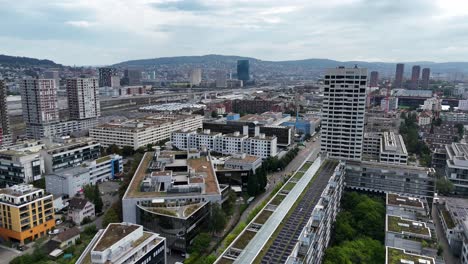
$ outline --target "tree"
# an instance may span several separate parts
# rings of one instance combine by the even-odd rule
[[[108,209],[104,215],[103,222],[102,221],[103,228],[107,227],[109,223],[117,223],[119,222],[119,218],[117,214],[113,208],[111,207],[109,210]]]
[[[94,203],[96,198],[94,197],[96,196],[95,189],[92,185],[88,184],[83,187],[84,191],[84,196],[90,201]]]
[[[196,254],[200,254],[206,251],[211,241],[211,235],[207,233],[199,233],[194,239],[191,246],[191,252]]]
[[[257,194],[258,186],[258,181],[257,176],[255,173],[251,173],[250,175],[249,173],[247,184],[247,192],[250,196],[254,196]]]
[[[211,217],[210,221],[211,225],[210,224],[211,231],[215,232],[219,232],[223,230],[226,224],[227,220],[226,214],[224,212],[219,204],[215,203],[211,205]]]
[[[440,118],[436,118],[433,123],[435,126],[440,126],[442,123],[442,119]]]
[[[218,116],[216,111],[212,111],[211,113],[211,117],[214,118],[216,118]]]
[[[455,127],[456,127],[459,138],[462,139],[464,134],[464,128],[463,124],[456,124]]]
[[[94,200],[93,202],[95,206],[95,209],[96,213],[101,213],[103,208],[103,203],[100,191],[98,186],[96,183],[94,190]]]
[[[444,177],[445,178],[441,178],[436,181],[436,188],[439,193],[442,194],[446,195],[452,193],[454,189],[454,186],[452,182],[448,179]]]
[[[128,157],[133,155],[135,152],[133,148],[134,147],[128,146],[124,146],[122,149],[122,154],[124,157]]]
[[[115,144],[111,144],[111,146],[110,144],[106,151],[107,155],[116,154],[122,155],[120,154],[122,154],[122,150],[116,145]]]
[[[385,247],[379,241],[368,238],[356,239],[358,240],[347,241],[342,244],[338,246],[334,246],[327,249],[323,263],[326,264],[339,264],[362,263],[385,263]]]

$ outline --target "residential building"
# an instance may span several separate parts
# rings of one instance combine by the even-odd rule
[[[142,73],[140,70],[134,69],[126,69],[124,72],[124,76],[123,81],[124,85],[131,85],[129,86],[136,85],[140,85],[141,83]]]
[[[423,68],[422,71],[421,88],[424,89],[429,89],[430,70],[430,68]]]
[[[380,151],[379,160],[381,163],[392,164],[407,164],[408,157],[408,153],[403,139],[401,135],[397,135],[392,132],[384,132],[380,142]]]
[[[86,185],[90,184],[90,177],[88,169],[80,166],[75,167],[59,170],[45,176],[45,182],[46,190],[54,195],[54,197],[65,196],[72,197],[79,193],[82,193]]]
[[[464,124],[468,124],[468,113],[464,112],[442,112],[440,115],[440,117],[443,122],[458,123]]]
[[[88,219],[92,220],[95,216],[95,208],[94,204],[89,201],[85,198],[78,197],[74,197],[69,201],[68,214],[68,219],[72,221],[77,225],[79,225],[84,221],[82,220]]]
[[[143,226],[130,223],[113,223],[108,225],[105,229],[99,231],[87,246],[75,264],[166,264],[166,239],[155,233],[144,231]]]
[[[229,192],[229,185],[219,185],[213,164],[210,156],[200,156],[200,152],[186,152],[162,151],[158,149],[154,152],[147,152],[143,157],[122,199],[122,204],[124,221],[143,225],[145,229],[158,233],[167,238],[167,247],[173,250],[187,252],[189,246],[202,227],[208,224],[207,219],[209,215],[211,203],[221,203],[227,199]]]
[[[352,189],[379,192],[388,192],[401,193],[416,196],[425,196],[430,197],[434,195],[435,189],[435,170],[432,168],[419,167],[399,164],[384,164],[379,162],[361,161],[348,161],[346,164],[346,176],[345,178],[346,186]]]
[[[427,111],[440,112],[442,108],[441,106],[442,102],[442,100],[435,97],[434,98],[430,98],[425,100],[423,105],[421,107],[422,110]]]
[[[99,87],[117,87],[115,86],[113,86],[117,83],[113,82],[112,78],[118,77],[117,74],[117,70],[114,68],[106,67],[102,67],[104,68],[99,68]],[[117,86],[120,86],[120,77],[118,83],[118,85]]]
[[[459,100],[458,103],[458,110],[463,111],[468,111],[468,99],[463,99],[465,100]]]
[[[259,114],[270,111],[277,112],[282,112],[288,109],[288,104],[278,100],[266,100],[260,99],[246,100],[236,99],[232,101],[232,112],[241,113]]]
[[[400,113],[396,112],[372,111],[373,112],[367,112],[365,118],[365,131],[368,132],[393,132],[398,133],[400,125]]]
[[[380,104],[382,112],[383,111],[388,111],[386,112],[396,111],[398,108],[398,97],[386,97],[381,100],[381,104]]]
[[[44,126],[56,123],[60,121],[58,111],[57,91],[54,79],[25,79],[20,81],[21,91],[22,110],[24,122],[26,123],[27,133],[28,137],[39,139],[45,136]]]
[[[51,194],[47,194],[43,189],[36,188],[31,185],[23,184],[8,187],[10,188],[0,189],[0,204],[2,208],[0,211],[0,236],[4,241],[8,241],[22,245],[30,242],[39,238],[47,236],[47,233],[55,227],[55,223],[53,205],[53,198]]]
[[[172,133],[171,137],[172,145],[182,150],[196,149],[201,150],[205,149],[223,154],[224,155],[229,155],[239,153],[244,153],[262,158],[266,158],[276,156],[277,152],[277,140],[276,136],[268,137],[263,134],[257,134],[259,136],[249,137],[236,131],[231,134],[223,134],[216,132],[212,133],[209,129],[205,129],[201,134],[195,131],[185,130],[177,131]]]
[[[250,71],[249,60],[238,60],[237,63],[237,79],[243,81],[244,86],[250,79]]]
[[[340,202],[344,186],[344,164],[340,164],[328,181],[328,183],[322,192],[319,200],[315,206],[306,225],[302,230],[299,236],[299,240],[296,244],[292,252],[289,256],[286,263],[321,263],[326,250],[331,238],[333,224],[340,209]]]
[[[418,119],[418,124],[419,126],[423,126],[430,125],[432,122],[433,117],[432,112],[429,111],[419,112],[417,119]]]
[[[367,69],[339,67],[335,69],[328,69],[325,74],[325,78],[324,99],[322,107],[323,116],[322,117],[321,150],[331,158],[350,160],[361,160],[364,129],[364,120],[366,101]]]
[[[412,68],[412,70],[410,86],[409,88],[412,89],[418,89],[419,85],[419,83],[421,72],[421,67],[418,65],[414,65]]]
[[[11,135],[9,119],[7,105],[6,96],[7,98],[7,88],[4,80],[0,78],[0,149],[1,147],[10,145],[12,142],[12,135]]]
[[[235,154],[227,159],[224,164],[224,168],[227,169],[233,169],[246,171],[250,171],[254,173],[262,164],[262,160],[261,157],[259,157],[243,153],[241,154]]]
[[[80,239],[80,235],[81,231],[76,227],[72,227],[67,229],[60,233],[52,239],[52,240],[56,241],[60,243],[59,248],[64,249],[65,249],[76,244],[76,241]]]
[[[445,146],[447,158],[446,163],[446,167],[445,174],[446,178],[450,180],[454,184],[455,188],[455,193],[464,195],[468,194],[468,180],[466,175],[468,175],[468,144],[462,143],[456,143],[454,142]]]
[[[105,147],[114,144],[120,147],[129,146],[135,149],[170,139],[172,132],[184,129],[195,130],[202,127],[203,116],[195,115],[156,115],[138,119],[134,119],[122,121],[118,120],[105,124],[90,129],[90,136],[94,138]]]
[[[89,119],[97,119],[100,115],[100,107],[98,85],[98,80],[90,78],[74,78],[72,79],[67,79],[67,92],[69,111],[70,119],[76,120]]]
[[[397,65],[396,63],[396,67],[395,80],[393,86],[396,88],[402,88],[404,71],[404,64],[402,63],[398,63]]]
[[[190,70],[190,85],[193,86],[199,86],[202,80],[202,69],[198,68],[197,68]]]
[[[379,73],[377,71],[373,71],[370,73],[370,77],[369,86],[372,87],[378,87],[378,77]]]

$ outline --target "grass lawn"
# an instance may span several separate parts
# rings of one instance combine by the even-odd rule
[[[442,208],[441,211],[442,211],[442,215],[447,225],[448,229],[451,229],[455,227],[455,225],[451,216],[450,217],[450,213],[444,208]]]
[[[307,162],[301,167],[300,171],[306,171],[310,168],[313,163],[309,162]]]
[[[284,195],[279,194],[277,195],[276,195],[270,203],[270,204],[278,206],[276,205],[278,205],[284,200],[286,196]]]
[[[297,180],[301,179],[304,174],[304,172],[297,172],[292,178],[296,180]]]
[[[392,216],[388,216],[388,230],[391,231],[399,233],[404,232],[412,233],[416,234],[425,235],[429,236],[430,234],[429,228],[423,225],[422,227],[414,226],[413,223],[417,221],[412,221],[401,219],[400,217]],[[399,223],[409,225],[409,227],[407,227],[399,225]]]
[[[292,190],[295,185],[296,184],[292,182],[289,182],[284,186],[283,190],[287,190],[288,191]]]

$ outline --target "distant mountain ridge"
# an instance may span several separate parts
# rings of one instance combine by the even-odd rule
[[[22,66],[33,66],[54,67],[61,67],[62,65],[46,59],[39,59],[26,57],[12,56],[4,55],[0,54],[0,65]]]
[[[308,59],[298,60],[276,61],[268,61],[260,60],[255,58],[229,55],[217,55],[212,54],[200,56],[188,56],[166,57],[147,59],[125,61],[112,65],[119,67],[140,67],[144,68],[149,66],[187,64],[231,64],[235,65],[236,61],[240,59],[249,59],[253,67],[266,67],[283,68],[298,67],[309,70],[322,70],[326,68],[331,68],[339,66],[353,67],[355,65],[372,70],[382,71],[390,73],[395,71],[395,67],[396,63],[384,62],[349,61],[339,61],[328,59]],[[413,65],[420,65],[422,68],[429,67],[433,73],[465,72],[468,73],[468,62],[444,62],[440,63],[425,61],[419,62],[403,62],[405,65],[405,72],[410,72]]]

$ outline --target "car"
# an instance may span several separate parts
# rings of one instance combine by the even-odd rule
[[[61,231],[59,229],[55,229],[50,231],[47,233],[50,235],[55,235],[59,233]]]
[[[56,225],[58,225],[62,223],[62,220],[58,219],[56,221]]]
[[[24,251],[25,249],[25,247],[23,246],[18,246],[18,250],[20,251]]]

